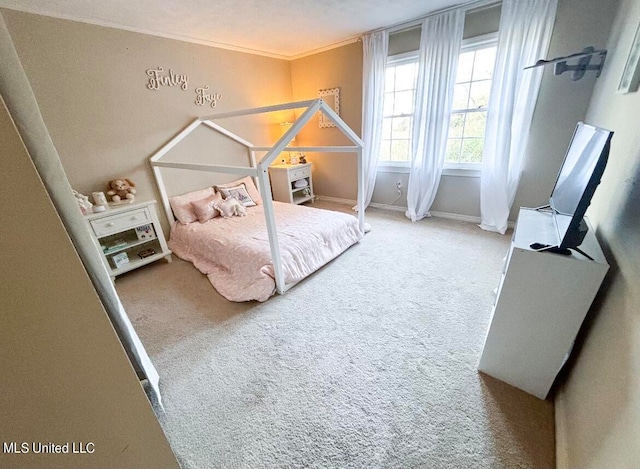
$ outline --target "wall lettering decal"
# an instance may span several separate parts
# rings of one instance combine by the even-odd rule
[[[221,93],[208,93],[210,87],[206,86],[205,87],[195,88],[196,96],[195,104],[201,106],[205,104],[206,102],[210,103],[212,108],[216,107],[217,101],[221,99]]]
[[[188,82],[188,76],[186,75],[176,74],[171,68],[168,75],[162,75],[163,67],[158,67],[155,69],[149,69],[145,72],[149,77],[147,88],[151,90],[158,90],[160,86],[180,86],[182,90],[187,90]]]

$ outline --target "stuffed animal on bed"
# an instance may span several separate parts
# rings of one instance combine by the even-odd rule
[[[214,208],[218,210],[224,218],[229,218],[233,216],[246,216],[246,208],[234,197],[230,197],[220,202],[214,203]]]
[[[135,199],[136,190],[134,189],[135,185],[132,181],[127,178],[120,178],[109,181],[109,189],[107,195],[112,196],[112,201],[117,203],[123,200],[127,200],[131,202]]]

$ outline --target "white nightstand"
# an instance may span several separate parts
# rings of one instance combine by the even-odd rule
[[[171,263],[171,252],[168,247],[155,210],[156,200],[142,202],[112,207],[104,212],[93,213],[85,216],[88,225],[89,231],[100,246],[103,260],[113,280],[117,276],[165,257]]]
[[[309,201],[314,201],[313,183],[311,173],[311,163],[292,165],[288,164],[274,165],[269,167],[269,172],[274,200],[288,203],[299,204]]]

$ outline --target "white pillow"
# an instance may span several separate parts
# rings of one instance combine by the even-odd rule
[[[246,210],[244,206],[234,197],[230,197],[220,202],[215,202],[215,208],[219,211],[223,218],[228,218],[234,216],[246,216]]]
[[[219,192],[222,194],[225,199],[236,198],[243,206],[247,207],[256,206],[256,202],[252,199],[247,190],[245,184],[241,184],[233,187],[218,187]]]
[[[246,175],[245,177],[223,184],[216,185],[215,188],[219,193],[222,188],[227,188],[234,187],[241,184],[244,184],[251,198],[257,205],[261,205],[262,199],[259,191],[256,187],[252,178]]]

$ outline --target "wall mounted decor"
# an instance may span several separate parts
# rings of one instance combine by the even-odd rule
[[[167,74],[163,74],[163,67],[156,67],[158,68],[145,70],[149,79],[146,87],[151,90],[158,90],[160,86],[179,86],[183,90],[187,90],[188,82],[188,76],[185,74],[176,74],[171,68]]]
[[[340,105],[339,88],[335,88],[331,89],[323,90],[318,91],[318,97],[327,103],[336,113],[336,114],[340,115]],[[320,110],[319,115],[319,128],[337,127],[334,123],[328,119],[325,118],[324,114]]]
[[[195,104],[201,106],[208,102],[212,108],[216,107],[217,103],[221,98],[221,93],[208,93],[210,87],[206,86],[204,87],[200,87],[195,89],[196,97]]]
[[[640,81],[640,23],[636,30],[636,31],[623,73],[618,89],[618,93],[628,93],[637,91]]]
[[[581,79],[587,71],[596,71],[596,77],[600,76],[607,54],[607,49],[597,50],[590,46],[584,48],[581,52],[574,53],[570,55],[547,60],[538,60],[534,65],[524,68],[527,69],[554,64],[554,75],[560,75],[568,71],[572,72],[571,77],[571,81],[577,81]],[[591,59],[596,56],[600,59],[598,64],[591,64]],[[568,61],[574,59],[578,61],[574,64],[567,64]]]

